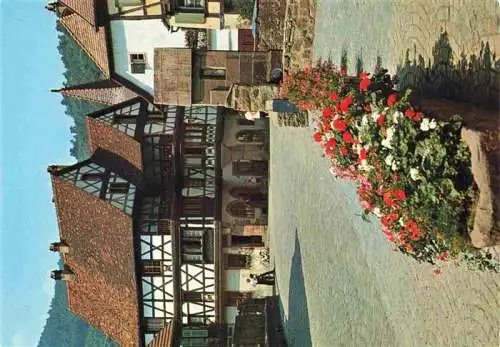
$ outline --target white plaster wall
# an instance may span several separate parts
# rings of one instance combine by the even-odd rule
[[[213,50],[236,51],[238,50],[238,29],[224,29],[222,30],[211,30],[210,33],[212,41],[209,48]]]
[[[149,19],[147,20],[115,20],[111,21],[111,26],[113,53],[115,72],[152,94],[154,86],[154,48],[165,47],[184,47],[184,41],[185,33],[181,30],[175,33],[170,33],[160,19]],[[130,68],[129,53],[145,53],[147,62],[145,74],[132,74]]]

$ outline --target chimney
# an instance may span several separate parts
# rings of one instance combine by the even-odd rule
[[[51,278],[55,280],[63,280],[69,282],[74,280],[75,278],[75,276],[72,271],[68,270],[64,269],[66,270],[55,270],[51,271]]]
[[[56,12],[58,5],[58,3],[56,2],[50,2],[52,3],[48,3],[45,7],[48,11],[55,12]]]
[[[58,252],[62,254],[66,254],[69,253],[69,246],[65,243],[62,241],[60,242],[54,242],[50,244],[49,250],[53,252]]]

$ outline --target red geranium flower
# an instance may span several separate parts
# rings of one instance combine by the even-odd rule
[[[377,124],[380,128],[381,127],[384,125],[385,119],[384,114],[382,113],[378,116],[377,120]]]
[[[424,117],[424,114],[421,112],[416,112],[415,115],[414,119],[415,121],[419,121],[423,119],[422,118]]]
[[[369,78],[368,75],[368,73],[367,73],[363,71],[363,73],[362,71],[359,75],[359,77],[361,80]]]
[[[368,113],[371,112],[371,106],[370,104],[366,104],[364,107],[364,111]]]
[[[351,134],[347,131],[343,133],[343,140],[347,143],[351,143],[353,142],[353,138]]]
[[[409,109],[405,110],[404,115],[408,118],[413,120],[413,119],[415,115],[415,111],[411,108],[407,108]]]
[[[337,93],[334,92],[330,94],[329,99],[329,100],[334,102],[338,100],[338,96]]]
[[[330,138],[327,142],[326,145],[327,147],[334,148],[336,147],[336,142],[334,138]]]
[[[367,91],[369,86],[370,86],[371,82],[372,81],[368,78],[364,78],[363,80],[362,78],[359,84],[359,87],[360,91]]]
[[[329,107],[327,107],[323,109],[322,113],[323,117],[328,118],[326,117],[331,117],[333,114],[333,110]]]
[[[401,201],[405,200],[406,199],[406,195],[403,189],[397,189],[393,192],[393,196],[397,199]]]
[[[324,122],[323,123],[323,128],[324,132],[329,132],[331,129],[330,121],[326,121]]]
[[[340,104],[340,110],[345,113],[347,113],[350,105],[351,105],[353,101],[353,97],[351,96],[347,96],[349,97],[344,98]]]
[[[333,121],[333,125],[334,129],[335,129],[342,132],[346,131],[347,127],[347,125],[345,121],[341,119],[337,119]]]
[[[366,150],[365,148],[361,148],[359,156],[359,160],[362,161],[362,160],[366,160]]]
[[[389,207],[394,207],[395,205],[395,203],[392,197],[390,192],[387,192],[383,194],[383,200],[385,204]]]
[[[324,149],[325,155],[330,158],[332,158],[334,154],[333,151],[334,150],[330,147],[326,146]]]
[[[393,93],[388,96],[387,103],[389,107],[393,107],[397,100],[397,95],[394,93]]]
[[[346,147],[344,146],[343,145],[340,149],[340,151],[343,156],[347,155],[348,151]]]
[[[315,142],[321,142],[322,138],[322,134],[319,132],[315,132],[317,133],[314,133],[313,137]]]

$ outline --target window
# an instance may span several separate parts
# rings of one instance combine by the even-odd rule
[[[241,302],[250,298],[251,298],[251,292],[244,292],[230,291],[226,291],[226,296],[225,294],[226,300],[226,306],[232,306],[236,307]]]
[[[253,219],[255,216],[255,208],[252,206],[240,200],[235,200],[237,201],[233,201],[227,205],[227,212],[233,216],[233,217],[242,218],[248,218]]]
[[[145,74],[146,64],[145,54],[141,53],[134,53],[129,55],[130,58],[131,72],[135,74]]]
[[[226,79],[226,71],[225,69],[207,68],[202,68],[202,78],[209,79]]]
[[[265,176],[267,172],[268,166],[267,161],[259,160],[239,160],[233,162],[232,172],[233,176]]]
[[[240,142],[250,143],[253,142],[264,142],[265,140],[265,132],[262,130],[242,130],[236,133],[236,139]]]
[[[116,7],[133,6],[138,6],[142,4],[142,0],[115,0],[115,5]]]
[[[165,322],[164,318],[146,318],[145,321],[145,327],[147,332],[153,333],[161,331],[164,327],[165,326]]]
[[[183,292],[183,299],[184,301],[195,302],[201,302],[202,300],[202,294],[201,292],[197,292],[187,291],[188,292]]]
[[[186,328],[184,328],[182,332],[182,336],[183,338],[200,337],[208,337],[208,330],[206,329]]]
[[[102,180],[104,173],[98,172],[100,173],[95,173],[95,172],[93,173],[83,173],[81,177],[81,180],[86,181],[97,181]]]
[[[129,183],[127,182],[114,182],[109,184],[109,193],[114,194],[127,194],[129,189]]]
[[[251,235],[231,235],[231,245],[234,246],[263,246],[262,237],[263,236]]]
[[[207,345],[204,338],[200,338],[188,339],[182,338],[180,346],[183,347],[206,347]]]
[[[245,118],[238,118],[238,125],[241,126],[254,126],[255,124],[255,122]]]
[[[148,276],[162,276],[164,272],[164,271],[169,269],[168,266],[164,266],[163,262],[159,260],[142,260],[143,275]]]
[[[228,268],[243,269],[248,267],[249,265],[249,256],[244,254],[226,254],[226,260],[225,258],[226,267]]]
[[[180,0],[179,2],[179,6],[183,7],[198,8],[203,8],[203,6],[204,0]]]

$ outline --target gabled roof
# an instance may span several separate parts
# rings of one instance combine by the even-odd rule
[[[55,92],[59,92],[64,96],[74,97],[83,100],[94,103],[111,106],[131,99],[137,96],[133,91],[109,79],[105,80],[99,81],[53,90]]]
[[[192,52],[190,48],[155,48],[154,53],[154,102],[160,104],[166,104],[187,106],[192,104]]]
[[[109,151],[126,160],[139,170],[142,170],[142,159],[141,146],[140,142],[123,132],[113,127],[109,124],[98,119],[99,116],[108,113],[126,106],[132,103],[132,101],[118,104],[91,114],[86,117],[86,122],[88,138],[88,144],[89,154],[94,153],[99,148]],[[136,99],[135,102],[140,102],[140,99]]]
[[[60,0],[60,2],[72,9],[76,13],[91,25],[96,27],[96,0]]]
[[[175,332],[175,323],[174,321],[170,321],[154,338],[147,346],[148,347],[171,347],[173,344]]]
[[[96,31],[95,28],[79,15],[73,12],[72,14],[61,17],[59,21],[73,38],[96,64],[106,77],[110,77],[110,68],[107,50],[105,30],[103,29]]]
[[[78,163],[72,166],[60,168],[50,167],[54,199],[61,239],[69,246],[69,253],[64,255],[64,262],[75,275],[75,279],[67,284],[69,309],[76,314],[123,346],[139,346],[139,328],[138,305],[134,258],[133,235],[133,223],[130,217],[109,203],[94,196],[77,187],[72,183],[61,178],[59,174],[82,164]],[[94,160],[91,158],[82,163]]]

